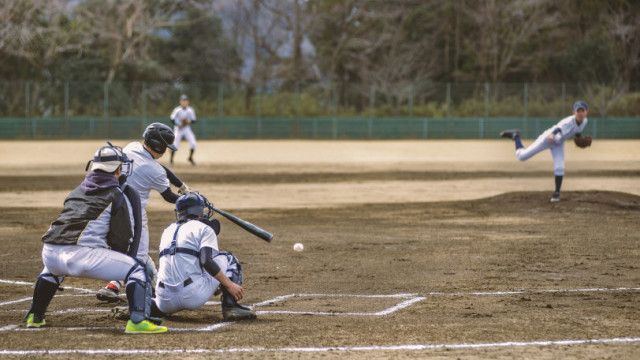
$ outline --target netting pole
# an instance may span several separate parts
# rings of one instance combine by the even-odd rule
[[[528,83],[525,82],[524,84],[523,93],[523,98],[524,114],[524,118],[527,119],[528,117]]]
[[[148,120],[147,105],[147,86],[146,82],[143,82],[142,85],[142,100],[141,98],[143,108],[142,110],[143,114],[142,119],[140,126],[140,132],[142,133]]]
[[[560,113],[561,115],[564,111],[564,108],[566,104],[566,85],[563,81],[561,88],[561,103],[562,109],[560,109]]]
[[[489,100],[490,92],[490,84],[487,82],[485,82],[484,87],[484,117],[480,120],[479,125],[479,137],[482,138],[484,137],[484,122],[488,119],[489,115],[489,110],[490,104]]]
[[[222,82],[218,83],[218,95],[217,99],[218,105],[218,109],[217,113],[218,117],[222,117],[224,114],[224,103],[223,99],[224,93],[224,85]]]
[[[262,88],[257,87],[256,94],[256,104],[257,122],[256,127],[257,125],[257,138],[261,138],[262,129],[261,112],[261,94]]]
[[[451,98],[451,83],[447,83],[446,86],[446,117],[449,118],[450,116]]]
[[[64,84],[64,120],[65,124],[64,128],[65,132],[65,137],[69,136],[68,131],[69,133],[69,111],[68,113],[69,107],[69,82],[67,79]]]
[[[372,117],[374,116],[375,108],[375,86],[372,85],[370,88],[369,97],[369,115],[367,118],[367,136],[370,140],[372,136]]]
[[[103,88],[103,118],[106,120],[107,124],[107,132],[106,137],[108,138],[110,137],[111,129],[111,122],[109,118],[109,87],[108,83],[105,82]]]
[[[410,88],[409,107],[409,116],[413,116],[414,99],[415,93],[415,85],[411,83]]]
[[[334,140],[337,139],[337,90],[335,84],[332,84],[333,93],[331,94],[332,96],[332,116],[333,114],[332,123],[332,137]]]
[[[25,86],[24,84],[25,91],[24,96],[25,94],[25,134],[29,133],[29,118],[30,110],[29,112],[30,106],[30,97],[29,99],[30,91],[30,83],[29,81],[25,81]]]

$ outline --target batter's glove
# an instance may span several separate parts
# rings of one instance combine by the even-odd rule
[[[193,192],[194,190],[187,186],[187,184],[183,182],[182,186],[178,189],[178,194],[183,195],[184,195],[190,192]]]
[[[590,136],[579,136],[581,137],[576,137],[575,136],[574,141],[577,147],[584,148],[591,146],[592,141],[592,137]]]

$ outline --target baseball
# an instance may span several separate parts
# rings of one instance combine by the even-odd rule
[[[293,246],[293,250],[299,252],[303,251],[304,249],[304,245],[301,243],[295,243]]]

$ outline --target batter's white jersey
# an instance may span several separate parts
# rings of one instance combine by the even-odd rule
[[[155,190],[161,193],[171,186],[165,170],[151,155],[143,146],[140,142],[130,142],[123,150],[129,159],[133,160],[133,169],[132,173],[127,179],[126,183],[138,191],[141,201],[141,206],[144,211],[148,202],[151,190]]]
[[[146,263],[151,259],[148,257],[149,243],[148,218],[146,212],[146,208],[150,195],[150,190],[157,190],[160,194],[170,187],[170,183],[165,170],[151,155],[143,146],[140,142],[130,142],[123,150],[129,159],[133,160],[133,170],[131,174],[127,179],[126,183],[130,186],[137,190],[140,196],[142,212],[142,225],[140,243],[138,250],[137,258]]]
[[[219,249],[217,237],[213,229],[209,226],[197,220],[190,220],[183,223],[173,223],[165,229],[162,235],[160,243],[160,251],[170,248],[174,238],[176,247],[189,249],[198,252],[204,247],[209,247],[213,249],[215,254]],[[200,265],[199,257],[184,253],[178,252],[172,255],[162,256],[159,261],[158,281],[162,281],[164,284],[171,285],[179,284],[191,276],[198,276],[203,274],[203,270]]]

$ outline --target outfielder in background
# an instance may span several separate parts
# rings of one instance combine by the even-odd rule
[[[173,110],[170,116],[170,118],[174,125],[175,139],[173,146],[176,148],[172,150],[170,162],[173,165],[175,152],[176,152],[183,137],[189,142],[190,150],[188,161],[193,165],[195,165],[193,158],[196,146],[196,138],[191,128],[191,124],[197,122],[195,112],[191,106],[189,106],[189,100],[186,94],[182,94],[179,99],[180,105]]]
[[[26,318],[26,326],[30,328],[38,328],[46,325],[45,313],[49,305],[65,276],[85,277],[104,280],[117,279],[125,281],[130,317],[125,330],[128,334],[149,334],[166,332],[167,328],[156,324],[150,321],[152,284],[143,267],[136,259],[140,237],[141,219],[140,199],[135,189],[126,185],[120,186],[119,177],[131,170],[131,163],[122,150],[109,144],[98,149],[91,163],[90,170],[81,184],[68,195],[64,202],[64,208],[45,234],[42,239],[44,243],[42,253],[44,267],[37,279],[33,295],[32,303]]]
[[[168,169],[160,164],[157,160],[161,158],[168,148],[173,150],[174,135],[170,127],[161,123],[151,123],[145,130],[143,134],[144,142],[130,142],[123,150],[127,157],[133,161],[133,172],[126,180],[126,184],[135,189],[140,195],[142,211],[142,224],[140,244],[137,257],[145,266],[150,277],[155,284],[156,268],[155,264],[148,254],[149,248],[149,239],[148,220],[146,209],[151,190],[159,192],[165,201],[174,204],[179,196],[171,191],[170,183],[178,188],[178,194],[185,193],[191,189]],[[116,281],[112,281],[97,292],[97,297],[99,301],[114,302],[119,301],[119,293],[122,284]]]
[[[241,266],[237,258],[229,252],[220,252],[217,236],[220,232],[220,222],[212,218],[211,205],[205,197],[193,191],[180,197],[176,203],[176,215],[177,221],[166,228],[161,236],[159,267],[155,303],[162,314],[154,313],[154,317],[174,313],[184,309],[194,310],[203,306],[214,294],[220,285],[222,293],[222,313],[225,321],[253,319],[257,316],[252,309],[237,302],[243,298],[243,279]]]
[[[566,117],[552,127],[543,132],[530,146],[525,148],[520,137],[520,131],[516,129],[510,130],[506,130],[500,133],[501,137],[512,138],[515,142],[516,153],[516,158],[521,161],[525,161],[544,150],[549,149],[554,162],[555,190],[552,195],[550,201],[555,202],[560,201],[560,193],[565,169],[564,152],[564,142],[572,137],[577,146],[585,148],[591,145],[592,138],[589,136],[581,136],[588,122],[587,116],[588,110],[588,106],[586,102],[579,100],[574,103],[573,108],[573,115]]]

